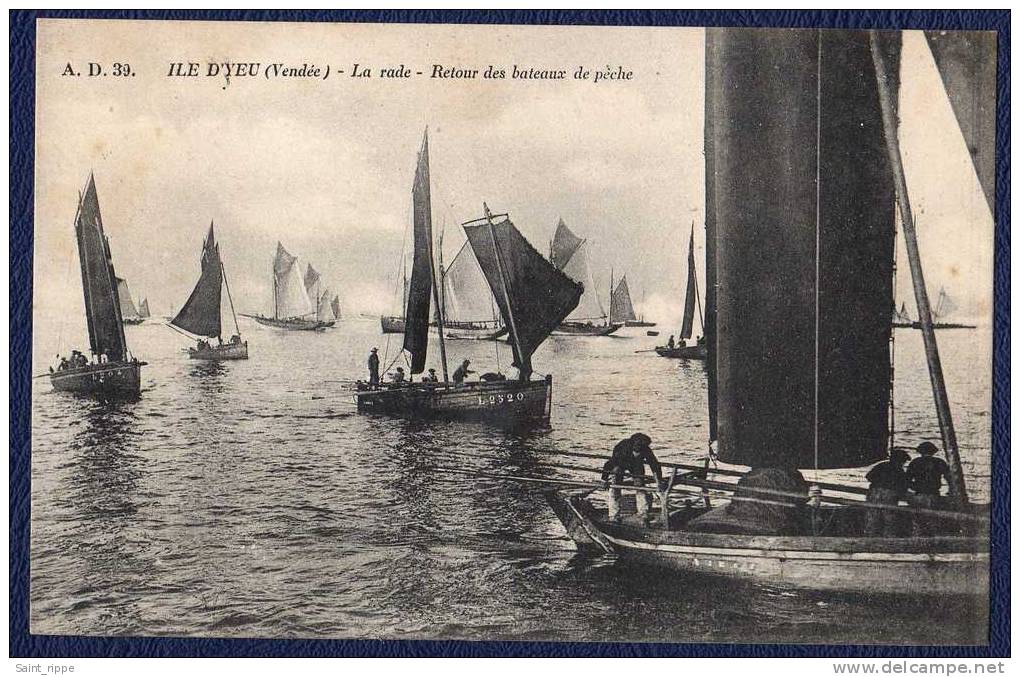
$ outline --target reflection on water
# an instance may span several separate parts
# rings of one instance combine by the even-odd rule
[[[931,643],[984,641],[986,609],[962,600],[889,601],[799,593],[690,577],[578,556],[537,488],[497,477],[470,478],[448,471],[471,469],[490,475],[564,476],[591,480],[594,474],[548,467],[562,451],[607,454],[617,440],[639,429],[651,435],[662,460],[695,461],[707,446],[705,374],[701,364],[666,360],[645,352],[656,340],[639,334],[600,338],[553,337],[537,353],[535,366],[554,375],[552,424],[544,429],[502,432],[477,423],[412,422],[357,414],[342,381],[362,376],[368,347],[381,345],[376,323],[347,322],[326,333],[285,332],[250,326],[251,360],[213,364],[188,359],[174,335],[153,324],[127,328],[131,349],[151,364],[143,368],[143,395],[136,403],[105,404],[49,391],[44,379],[34,383],[31,630],[35,633],[223,636],[611,640]],[[986,497],[990,440],[988,374],[952,360],[956,354],[973,354],[975,332],[940,339],[972,494]],[[902,444],[938,436],[919,336],[897,337],[897,416]],[[497,364],[493,344],[463,340],[449,344],[451,363],[467,357],[486,371]],[[860,470],[830,472],[831,478],[862,483]],[[569,463],[597,469],[600,461],[571,459]],[[953,353],[952,341],[961,341],[970,351]]]

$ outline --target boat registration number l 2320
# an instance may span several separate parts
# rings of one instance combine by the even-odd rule
[[[503,404],[508,404],[525,400],[523,391],[518,393],[500,394],[494,394],[487,397],[480,395],[478,397],[478,404],[481,406],[491,406]]]

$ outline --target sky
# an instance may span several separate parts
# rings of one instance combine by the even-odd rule
[[[201,242],[212,220],[238,312],[271,312],[271,262],[277,240],[304,263],[311,262],[340,296],[346,314],[395,312],[400,259],[410,221],[410,194],[417,151],[426,125],[429,129],[434,225],[444,229],[444,252],[449,262],[465,239],[458,224],[481,216],[483,200],[495,212],[505,212],[543,254],[560,218],[589,242],[589,255],[604,307],[610,279],[626,273],[638,311],[666,326],[677,326],[682,310],[688,236],[694,224],[698,262],[704,261],[703,95],[704,35],[700,29],[90,21],[42,20],[38,28],[34,319],[39,323],[82,317],[82,299],[73,228],[77,194],[93,170],[117,274],[128,279],[135,297],[147,296],[155,317],[180,307],[198,277]],[[993,224],[923,36],[905,37],[901,102],[903,154],[930,291],[944,284],[967,315],[988,321],[991,298]],[[253,61],[338,68],[406,66],[429,73],[433,66],[565,69],[567,81],[357,79],[332,73],[329,79],[167,78],[170,62]],[[135,77],[62,77],[68,63],[81,72],[90,63],[130,62]],[[631,70],[631,80],[594,83],[570,78],[576,67]],[[896,291],[912,310],[905,264]]]

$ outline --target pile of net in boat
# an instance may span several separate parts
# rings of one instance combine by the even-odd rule
[[[687,530],[711,533],[760,535],[785,535],[798,533],[802,530],[806,516],[804,506],[808,498],[808,485],[799,471],[794,469],[774,468],[757,468],[750,471],[739,480],[730,503],[712,510],[688,522]]]

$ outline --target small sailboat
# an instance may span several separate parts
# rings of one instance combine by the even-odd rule
[[[932,309],[933,329],[974,329],[976,325],[947,321],[957,309],[956,303],[948,294],[944,286],[941,286],[938,297],[935,307]],[[913,320],[907,310],[905,302],[903,302],[899,311],[895,311],[893,323],[893,327],[920,329],[922,322]]]
[[[552,376],[532,381],[531,355],[557,325],[577,304],[583,288],[556,269],[531,247],[505,214],[493,216],[486,206],[484,218],[464,224],[464,231],[480,268],[497,303],[505,326],[509,329],[517,377],[512,379],[495,373],[487,380],[455,383],[448,376],[442,307],[439,303],[439,283],[433,254],[428,137],[426,132],[418,158],[413,189],[414,258],[405,307],[406,328],[402,348],[408,357],[412,377],[425,371],[429,341],[430,307],[433,302],[440,308],[436,318],[443,380],[378,384],[359,382],[355,396],[358,412],[418,418],[469,418],[513,426],[548,421],[551,413]]]
[[[304,279],[306,291],[315,309],[315,317],[317,321],[323,323],[327,328],[335,325],[337,317],[333,310],[331,295],[332,291],[327,287],[323,286],[321,276],[309,263],[306,268]]]
[[[138,310],[139,316],[143,319],[148,319],[151,315],[148,303],[147,298],[141,298],[138,305]]]
[[[457,339],[493,340],[507,333],[499,316],[498,306],[489,289],[486,279],[468,242],[465,242],[449,266],[442,270],[442,292],[440,301],[446,338]]]
[[[104,232],[94,178],[91,173],[84,193],[79,195],[75,226],[82,277],[82,283],[91,354],[91,360],[76,351],[56,368],[51,367],[49,377],[54,390],[97,395],[104,398],[132,398],[140,395],[140,369],[145,363],[131,356],[126,343],[121,312],[122,305],[108,241]]]
[[[621,321],[628,327],[655,327],[656,323],[645,320],[644,314],[638,315],[635,312],[625,274],[615,288],[611,285],[610,322]]]
[[[688,261],[688,273],[684,312],[678,343],[656,346],[655,351],[660,357],[695,360],[705,360],[707,356],[707,346],[704,336],[698,337],[693,346],[686,343],[692,338],[694,320],[696,311],[704,332],[704,321],[697,281],[694,247],[693,223],[689,242]]]
[[[188,349],[189,358],[204,360],[227,360],[248,359],[248,343],[242,340],[218,245],[215,240],[214,227],[211,222],[207,236],[203,243],[200,276],[189,298],[169,324],[179,330],[199,339],[196,347]],[[227,291],[228,300],[235,325],[235,332],[225,344],[222,340],[221,295],[224,286]],[[205,338],[217,340],[217,344],[213,344]]]
[[[549,261],[571,279],[583,286],[584,292],[577,307],[556,329],[554,333],[565,335],[600,336],[610,335],[623,326],[622,321],[613,321],[607,315],[601,303],[591,270],[586,239],[579,237],[570,230],[561,218],[558,223],[550,248]]]
[[[332,325],[328,322],[320,321],[317,316],[318,309],[309,296],[298,262],[298,257],[291,255],[279,241],[272,266],[273,286],[273,316],[242,314],[253,319],[260,324],[280,329],[306,331],[321,331]]]
[[[330,303],[331,308],[334,320],[338,320],[342,319],[340,302],[338,295],[334,295]]]
[[[121,311],[122,320],[123,324],[134,325],[142,324],[145,319],[133,303],[130,291],[126,280],[118,277],[116,280]]]
[[[551,506],[581,551],[614,554],[619,562],[635,561],[668,570],[789,587],[870,595],[987,596],[989,588],[989,505],[969,502],[942,372],[900,154],[886,62],[899,53],[899,33],[796,30],[779,45],[737,29],[708,29],[706,63],[706,192],[709,421],[709,456],[703,468],[672,474],[665,488],[644,488],[660,498],[660,513],[648,520],[625,514],[614,520],[582,494],[567,490],[547,493]],[[938,421],[949,470],[949,494],[906,505],[865,502],[832,494],[861,493],[861,488],[815,482],[810,487],[799,471],[871,466],[894,449],[890,426],[892,329],[890,312],[860,313],[860,308],[893,308],[894,212],[898,201]],[[710,505],[707,491],[728,491],[729,503]],[[714,460],[753,468],[750,472],[710,468]],[[855,214],[854,237],[846,237],[846,213]],[[869,517],[881,514],[881,528],[868,530]],[[812,114],[790,117],[789,107]],[[736,485],[713,478],[740,477]],[[822,71],[816,58],[832,64]]]

